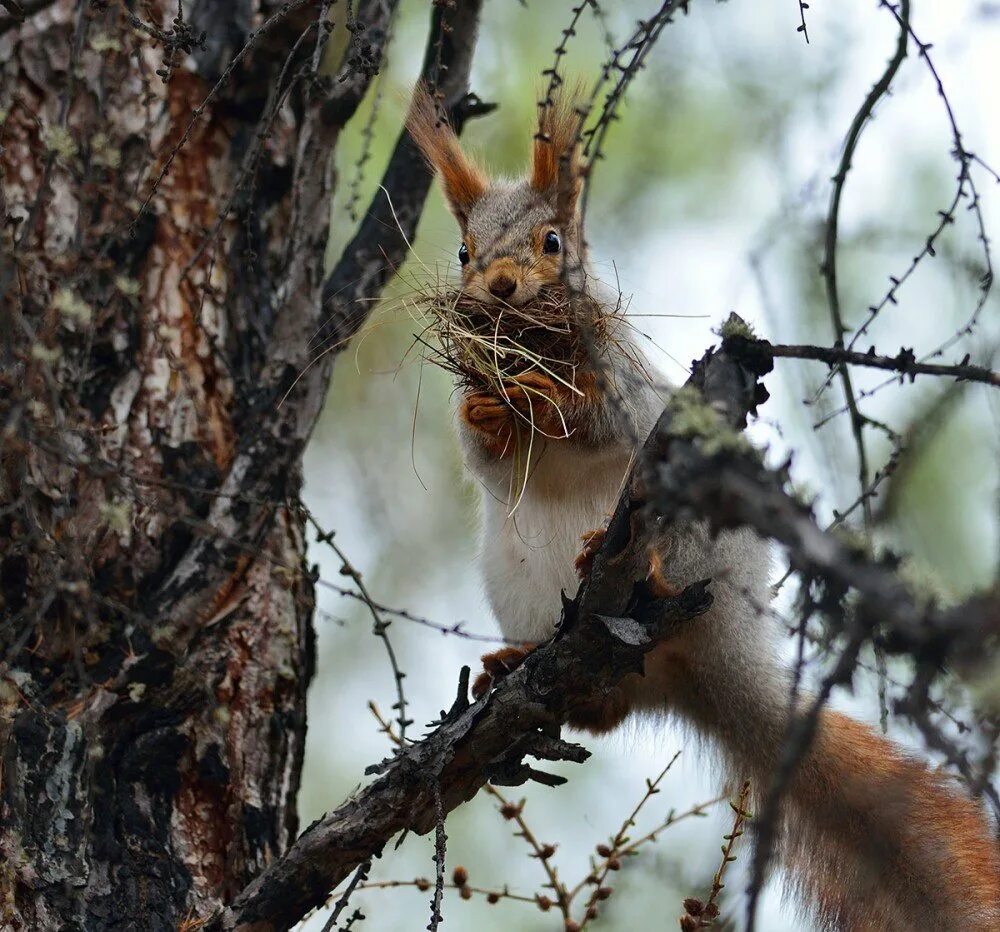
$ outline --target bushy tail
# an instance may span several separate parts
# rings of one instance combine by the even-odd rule
[[[784,857],[793,883],[814,903],[823,928],[842,930],[1000,930],[1000,854],[985,811],[949,776],[933,771],[866,726],[836,712],[823,713],[813,746],[790,785]]]

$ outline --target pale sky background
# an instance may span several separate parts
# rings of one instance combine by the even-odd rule
[[[733,309],[775,342],[831,342],[818,270],[822,224],[842,140],[850,120],[895,47],[895,21],[872,0],[814,1],[808,11],[810,45],[799,36],[796,0],[764,4],[694,1],[689,15],[664,31],[595,177],[587,229],[598,271],[618,279],[636,315],[704,315],[634,318],[653,343],[649,355],[673,381],[684,381],[684,364],[714,342],[713,330]],[[331,403],[306,456],[306,502],[362,571],[375,598],[448,624],[463,620],[476,632],[496,635],[475,564],[475,508],[451,434],[447,375],[410,360],[395,374],[415,326],[392,300],[372,333],[339,358]],[[841,264],[845,315],[856,324],[920,246],[951,196],[956,168],[942,106],[923,66],[913,53],[860,145],[843,204]],[[916,553],[928,575],[956,594],[988,581],[997,568],[996,503],[999,406],[986,389],[972,389],[908,485],[909,516],[888,530],[890,542]],[[538,837],[557,844],[560,874],[569,880],[583,876],[592,847],[612,834],[652,778],[679,748],[684,751],[638,828],[716,794],[710,752],[665,726],[583,741],[595,757],[582,767],[565,767],[566,788],[514,788]],[[305,780],[299,807],[304,825],[341,801],[389,749],[364,706],[372,698],[388,715],[394,696],[389,666],[359,607],[320,587],[318,672],[312,686]],[[466,142],[504,170],[523,164],[531,140],[534,87],[568,18],[568,3],[488,0],[472,87],[502,110],[470,126]],[[968,147],[994,165],[1000,164],[1000,3],[916,0],[912,25],[932,50]],[[705,896],[731,815],[721,806],[712,816],[673,827],[615,878],[618,890],[594,930],[675,929],[683,896]],[[844,417],[815,433],[815,413],[800,404],[825,370],[816,364],[781,363],[766,381],[773,397],[750,433],[776,460],[795,449],[794,477],[818,495],[822,517],[857,495],[852,444]],[[924,264],[864,340],[893,355],[903,344],[924,352],[946,339],[971,312],[975,294],[964,262],[978,262],[971,219],[963,213],[937,258]],[[448,864],[465,864],[476,884],[533,893],[543,881],[541,868],[482,794],[448,819]],[[414,734],[452,702],[460,665],[476,666],[486,646],[396,621],[390,631],[405,671]],[[399,125],[396,92],[404,92],[417,72],[426,24],[422,4],[410,2],[399,29],[366,190],[369,194]],[[447,893],[445,929],[560,930],[558,917],[519,903],[464,902]],[[392,889],[358,893],[351,902],[365,911],[364,932],[424,929],[430,894]],[[425,265],[452,262],[460,239],[436,192],[414,248]],[[433,875],[431,839],[411,838],[375,864],[373,880]],[[913,387],[882,390],[865,409],[901,429],[938,384],[920,380]],[[768,932],[808,929],[772,882],[762,902],[759,928]],[[977,332],[946,357],[981,356],[1000,339],[996,298],[990,299]],[[989,233],[1000,244],[1000,185],[977,171]],[[746,846],[730,872],[725,913],[741,924]],[[853,696],[837,693],[835,704],[875,723],[879,714],[870,682]],[[593,74],[600,35],[588,25],[567,73]],[[618,38],[657,3],[606,3]],[[343,584],[333,553],[315,546],[310,553],[324,579]],[[339,243],[351,230],[341,203],[333,208]],[[880,464],[888,449],[871,434],[872,458]],[[347,184],[355,143],[338,165]],[[320,914],[303,927],[318,931],[325,920]],[[861,373],[861,387],[883,379]],[[764,289],[753,271],[760,258]],[[826,396],[840,404],[839,385]]]

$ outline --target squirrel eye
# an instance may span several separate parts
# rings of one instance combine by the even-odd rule
[[[559,253],[561,246],[561,242],[558,234],[554,231],[548,231],[545,236],[543,247],[543,252],[550,254]]]
[[[469,262],[470,258],[468,249],[465,243],[462,243],[458,252],[458,256],[461,264],[464,266]]]

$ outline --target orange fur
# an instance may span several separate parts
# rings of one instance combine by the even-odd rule
[[[463,399],[459,414],[467,425],[477,431],[485,447],[498,459],[513,454],[515,437],[533,430],[551,439],[565,439],[572,431],[586,402],[547,375],[534,371],[527,371],[505,382],[505,397],[498,397],[490,392],[470,392]]]
[[[429,164],[439,176],[450,208],[460,225],[464,227],[472,206],[486,191],[488,184],[485,174],[463,151],[454,131],[425,86],[419,85],[415,88],[406,123],[407,129]]]
[[[539,125],[533,146],[531,184],[534,189],[543,194],[554,194],[559,190],[561,180],[571,186],[569,190],[570,207],[574,206],[582,181],[579,151],[579,140],[582,122],[575,106],[573,92],[560,91],[549,100],[539,103]]]
[[[579,580],[584,578],[591,573],[594,558],[601,547],[607,534],[607,528],[603,527],[586,532],[579,537],[583,545],[575,560],[574,564]]]
[[[647,587],[655,598],[674,598],[682,592],[682,588],[669,580],[664,573],[663,559],[659,549],[651,548],[649,552],[649,566],[646,581]]]
[[[632,708],[632,703],[624,688],[614,687],[602,696],[591,698],[572,707],[569,712],[568,723],[572,727],[588,731],[596,735],[605,734],[614,730],[628,717]]]
[[[813,748],[793,779],[789,790],[794,811],[787,822],[787,859],[804,891],[811,894],[825,927],[843,930],[890,930],[956,928],[987,931],[1000,928],[1000,856],[981,807],[947,776],[902,753],[893,743],[864,725],[836,712],[824,712]]]
[[[536,645],[526,645],[522,647],[504,647],[493,652],[482,655],[481,660],[484,666],[483,671],[477,676],[472,685],[471,689],[474,699],[478,700],[488,692],[494,680],[514,671],[523,661]]]

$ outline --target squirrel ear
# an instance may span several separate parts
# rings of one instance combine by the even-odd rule
[[[407,130],[431,167],[439,176],[450,208],[460,225],[464,228],[473,204],[480,199],[487,189],[488,183],[483,171],[462,152],[457,136],[424,84],[418,84],[414,91],[406,123]]]
[[[556,202],[557,209],[566,221],[570,220],[575,212],[577,199],[582,187],[583,175],[580,153],[580,139],[581,119],[573,103],[574,94],[559,92],[557,96],[541,102],[539,106],[539,127],[534,139],[532,164],[531,185],[538,192]]]

